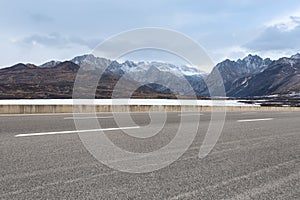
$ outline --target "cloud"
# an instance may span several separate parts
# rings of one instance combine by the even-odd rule
[[[214,49],[209,51],[209,55],[212,57],[216,64],[217,63],[224,61],[225,59],[229,59],[236,60],[240,58],[242,58],[250,54],[255,52],[251,52],[247,49],[241,47],[237,45],[234,46],[230,46],[224,47],[218,49]]]
[[[262,51],[271,51],[290,50],[299,51],[300,49],[300,17],[294,16],[290,16],[288,21],[278,23],[270,26],[267,26],[259,36],[253,40],[243,45],[243,47],[244,47],[250,50],[255,51],[261,52]]]
[[[300,17],[298,16],[291,16],[290,19],[296,23],[299,24],[300,22]]]
[[[87,47],[91,49],[95,48],[96,46],[100,41],[99,39],[84,39],[79,37],[73,36],[63,36],[57,33],[52,33],[50,34],[44,35],[36,34],[25,37],[20,40],[15,41],[22,46],[29,47],[33,47],[38,45],[47,47],[58,48],[70,48],[74,46],[75,45],[83,46]]]

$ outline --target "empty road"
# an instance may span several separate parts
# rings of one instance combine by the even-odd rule
[[[189,124],[199,123],[198,133],[193,143],[185,153],[176,161],[167,167],[150,173],[132,174],[118,171],[110,168],[95,159],[84,146],[76,130],[72,114],[26,115],[0,115],[0,199],[175,199],[230,199],[234,200],[243,199],[300,199],[300,112],[227,112],[223,132],[210,154],[201,160],[198,156],[199,150],[208,127],[210,119],[210,113],[186,113],[182,115],[178,113],[168,113],[165,127],[159,135],[149,138],[149,143],[144,139],[134,140],[121,131],[137,134],[142,127],[148,125],[150,121],[148,114],[144,113],[131,113],[132,117],[137,124],[119,127],[115,122],[111,114],[97,113],[97,119],[106,135],[119,147],[134,152],[150,152],[166,145],[172,140],[180,123],[181,116],[186,118]],[[77,116],[76,120],[90,120],[90,116]],[[139,132],[146,136],[151,133]],[[200,121],[195,117],[200,114]],[[81,133],[89,132],[94,130],[86,130]]]

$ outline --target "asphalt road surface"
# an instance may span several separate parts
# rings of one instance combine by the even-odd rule
[[[226,114],[226,120],[221,136],[209,155],[202,159],[198,157],[199,150],[208,127],[210,119],[210,113],[201,113],[200,124],[196,116],[200,113],[186,113],[184,117],[188,118],[188,123],[199,123],[198,133],[192,145],[178,160],[165,168],[148,173],[133,174],[118,171],[108,167],[95,159],[84,146],[77,133],[72,131],[76,130],[72,115],[68,114],[46,115],[0,115],[0,199],[234,199],[300,199],[300,112],[231,112]],[[167,121],[163,130],[157,137],[151,137],[149,143],[145,142],[146,139],[134,140],[123,132],[113,119],[110,114],[98,114],[98,120],[108,138],[121,148],[134,152],[150,152],[166,145],[172,140],[180,122],[181,117],[180,113],[168,113]],[[150,123],[150,117],[144,113],[131,113],[137,126],[127,125],[127,132],[133,131],[136,135],[139,129]],[[81,120],[91,120],[87,117],[82,116]]]

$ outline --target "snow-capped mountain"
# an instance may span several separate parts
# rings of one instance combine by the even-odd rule
[[[154,67],[158,69],[159,71],[164,72],[168,72],[173,74],[179,77],[186,76],[199,76],[204,77],[208,74],[194,67],[189,66],[185,65],[176,65],[168,63],[160,62],[144,62],[146,61],[138,62],[130,61],[128,60],[122,63],[121,63],[117,61],[113,61],[103,58],[95,57],[94,55],[90,54],[89,55],[85,55],[79,56],[76,57],[71,60],[70,61],[80,66],[87,65],[92,66],[96,68],[102,68],[105,62],[105,64],[109,63],[109,65],[108,70],[112,71],[116,71],[121,72],[118,70],[122,70],[124,74],[125,73],[135,73],[147,71],[150,69],[148,68]]]
[[[300,60],[300,53],[298,53],[292,56],[291,55],[291,59],[298,60]]]
[[[195,68],[190,67],[181,65],[179,66],[173,64],[160,62],[137,62],[127,61],[121,64],[121,69],[124,73],[123,75],[130,79],[134,80],[142,84],[155,83],[162,85],[171,89],[175,90],[174,92],[182,95],[185,94],[194,94],[193,88],[195,92],[198,96],[205,86],[203,79],[207,74]],[[196,83],[203,86],[198,88],[197,86],[198,90],[190,86]]]
[[[249,55],[245,58],[234,61],[228,59],[216,65],[212,72],[208,75],[195,67],[184,65],[177,65],[161,62],[140,62],[128,61],[122,62],[114,61],[104,58],[99,58],[92,55],[86,55],[78,56],[68,61],[51,61],[39,66],[31,64],[24,64],[20,63],[11,67],[1,69],[1,82],[6,86],[2,88],[2,94],[14,96],[14,91],[24,91],[23,95],[28,91],[33,88],[44,98],[52,96],[42,91],[54,92],[57,97],[64,91],[69,91],[68,96],[72,89],[73,80],[76,76],[77,71],[83,66],[91,76],[97,74],[94,70],[103,70],[105,65],[107,67],[103,74],[105,78],[99,83],[99,87],[102,92],[103,97],[107,96],[105,91],[110,91],[114,88],[114,84],[121,78],[125,78],[124,91],[131,85],[143,85],[147,86],[140,90],[141,94],[173,94],[188,95],[195,94],[202,96],[218,95],[220,88],[225,87],[226,95],[234,97],[262,96],[274,94],[283,94],[300,93],[300,53],[289,57],[284,57],[274,61],[267,59],[263,59],[256,55]],[[10,94],[9,95],[6,88],[10,88]],[[32,93],[29,97],[33,97],[37,95]]]
[[[260,57],[256,55],[253,55],[249,54],[248,56],[241,60],[242,59],[237,60],[237,63],[242,67],[240,68],[242,73],[254,73],[261,72],[268,67],[268,66],[272,61],[271,59],[267,58],[268,59],[263,59]]]
[[[158,69],[159,71],[164,72],[169,72],[179,77],[186,76],[193,76],[195,75],[200,76],[204,76],[203,77],[207,75],[206,73],[194,67],[192,67],[184,65],[176,65],[168,63],[160,62],[140,62],[136,63],[131,61],[127,61],[123,63],[121,69],[125,72],[130,73],[134,73],[138,71],[146,71],[150,69],[148,68],[154,67]]]
[[[128,60],[121,63],[117,61],[111,61],[107,59],[103,58],[99,58],[92,55],[85,55],[81,56],[77,56],[70,61],[80,66],[85,66],[85,68],[92,70],[97,69],[101,69],[103,65],[109,63],[109,65],[105,72],[119,77],[124,76],[128,79],[138,82],[142,84],[155,83],[159,83],[165,87],[160,87],[165,91],[167,87],[172,88],[179,94],[194,94],[190,86],[188,88],[187,86],[183,87],[184,83],[189,83],[195,91],[196,94],[199,95],[204,91],[206,86],[203,80],[207,75],[206,73],[194,67],[183,65],[176,65],[168,63],[160,62],[146,62],[144,61],[140,62],[136,62]],[[155,90],[159,87],[155,86]]]
[[[228,59],[216,65],[216,66],[208,76],[206,79],[206,81],[212,93],[216,95],[219,93],[223,95],[220,88],[225,87],[225,92],[226,92],[231,89],[233,83],[240,78],[259,73],[263,72],[269,65],[272,61],[269,59],[263,59],[260,57],[256,55],[251,55],[251,54],[244,58],[245,59],[240,59],[236,61],[233,61]]]
[[[226,93],[230,96],[244,97],[253,96],[260,96],[268,94],[281,94],[300,93],[300,54],[296,54],[289,58],[285,57],[278,60],[272,62],[265,70],[260,73],[256,73],[245,77],[242,77],[234,82],[231,87]]]
[[[56,61],[52,60],[52,61],[47,62],[39,66],[41,68],[51,68],[56,66],[61,63],[60,61]]]
[[[71,60],[70,61],[82,67],[84,67],[85,70],[93,70],[99,68],[97,69],[101,69],[111,64],[112,61],[108,59],[104,58],[96,57],[95,56],[91,54],[86,54],[88,55],[84,55],[75,57]]]

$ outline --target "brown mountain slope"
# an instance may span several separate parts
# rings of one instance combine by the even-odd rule
[[[31,98],[35,99],[46,98],[72,98],[74,82],[78,71],[80,67],[72,62],[67,61],[58,64],[57,66],[50,68],[42,68],[32,65],[18,64],[11,67],[0,70],[0,99],[24,99]],[[105,73],[99,82],[96,94],[96,98],[111,98],[114,87],[120,77],[113,75],[109,73]],[[147,86],[142,86],[134,93],[132,97],[149,98],[173,98],[173,95],[165,94],[161,94],[151,87]],[[126,88],[131,88],[135,86],[136,82],[128,80],[123,81],[124,87],[123,86],[124,91],[117,97],[127,97],[128,91],[127,93]],[[85,73],[85,80],[87,81],[99,78],[95,76],[95,71],[91,70]],[[77,98],[86,98],[83,91],[83,95]]]

